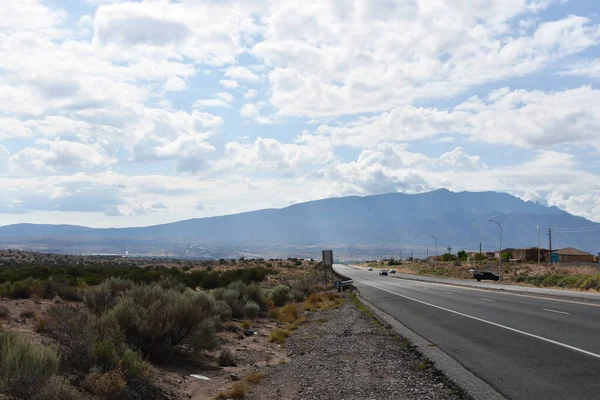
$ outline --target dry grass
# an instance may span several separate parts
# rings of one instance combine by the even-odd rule
[[[252,384],[257,384],[261,382],[263,380],[264,376],[263,374],[258,372],[253,372],[255,373],[251,373],[245,376],[244,380],[249,383]]]
[[[217,395],[216,399],[220,400],[233,399],[244,399],[246,396],[248,388],[246,383],[242,381],[238,381],[233,384],[227,391],[222,392]]]
[[[279,320],[283,322],[291,323],[296,321],[297,320],[299,316],[299,312],[298,307],[296,304],[288,304],[283,307],[280,310]]]
[[[308,322],[308,319],[304,317],[301,317],[292,323],[288,324],[287,329],[291,331],[294,331],[298,329],[301,324]]]
[[[321,293],[314,293],[309,296],[303,305],[303,310],[312,312],[322,310],[328,310],[338,308],[344,304],[344,298],[335,293],[327,292]]]
[[[41,333],[45,333],[50,331],[51,321],[49,317],[45,315],[44,315],[36,317],[36,323],[35,321],[34,328],[35,332]]]
[[[291,333],[287,330],[276,328],[271,333],[269,337],[269,341],[271,342],[278,343],[283,343],[285,340],[290,334]]]

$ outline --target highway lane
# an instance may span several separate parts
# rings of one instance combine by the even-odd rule
[[[593,305],[519,296],[503,293],[378,276],[377,272],[336,265],[336,269],[354,280],[361,293],[366,299],[394,317],[406,326],[436,345],[509,399],[600,399],[600,307]]]

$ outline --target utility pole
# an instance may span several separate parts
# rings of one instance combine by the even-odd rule
[[[429,259],[428,256],[429,258],[428,245],[426,248],[426,259],[428,263]]]
[[[479,253],[481,256],[482,252],[482,243],[480,240],[479,247]]]
[[[402,258],[402,252],[400,249],[400,257],[399,259],[401,262]]]
[[[549,238],[549,253],[548,251],[549,257],[549,264],[551,267],[552,263],[552,232],[550,227],[548,232]]]
[[[540,237],[540,227],[536,225],[538,232],[538,275],[542,274],[541,273],[540,255],[540,248],[541,244]]]
[[[434,251],[434,257],[435,257],[437,256],[437,238],[435,236],[431,235],[428,236],[434,239],[435,246]],[[434,259],[434,263],[435,262],[435,258]]]
[[[502,228],[501,224],[498,221],[491,219],[488,221],[491,222],[495,223],[499,226],[500,232],[500,237],[499,256],[499,265],[498,269],[499,273],[499,283],[503,282],[502,281]]]

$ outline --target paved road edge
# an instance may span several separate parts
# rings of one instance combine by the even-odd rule
[[[361,296],[357,289],[360,301],[372,311],[376,317],[382,321],[403,337],[409,339],[416,348],[426,357],[434,363],[436,368],[443,372],[450,380],[454,382],[476,400],[508,400],[487,383],[479,378],[461,364],[438,347],[413,331],[389,314],[380,309]]]

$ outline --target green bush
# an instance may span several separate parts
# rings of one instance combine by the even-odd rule
[[[57,352],[50,347],[34,344],[19,334],[6,332],[0,332],[0,392],[7,393],[16,398],[29,398],[45,386],[57,371],[59,366],[59,356]]]
[[[246,287],[245,298],[248,301],[252,301],[259,305],[261,311],[268,311],[268,305],[264,294],[259,285],[255,283],[251,283]]]
[[[116,305],[118,297],[129,290],[133,287],[133,282],[117,278],[110,278],[97,286],[88,288],[84,294],[84,302],[89,309],[96,315],[101,315],[106,311]]]
[[[215,309],[216,313],[220,318],[221,321],[225,321],[229,320],[232,316],[232,312],[231,308],[226,302],[222,300],[217,300],[219,301],[216,301]]]
[[[189,289],[181,293],[171,289],[167,291],[158,285],[150,286],[137,286],[120,298],[115,307],[107,312],[106,318],[115,320],[124,332],[126,343],[134,349],[141,351],[144,356],[153,358],[170,357],[177,346],[187,344],[196,349],[214,346],[215,342],[214,333],[214,319],[216,312],[216,306],[213,296],[205,292],[195,292]]]
[[[251,300],[250,300],[246,302],[244,309],[244,317],[252,319],[256,318],[259,314],[261,310],[259,305],[255,302]]]
[[[270,292],[270,297],[274,304],[278,307],[284,306],[290,299],[290,288],[285,285],[278,285]]]

